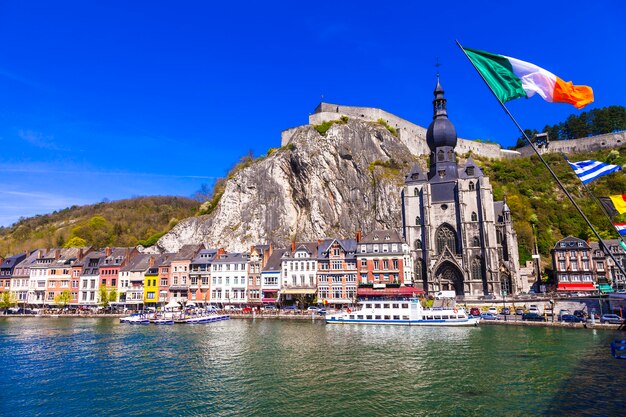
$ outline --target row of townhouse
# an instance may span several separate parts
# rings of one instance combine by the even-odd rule
[[[592,292],[599,291],[605,293],[626,289],[626,279],[611,257],[607,255],[597,242],[587,242],[578,238],[569,236],[558,241],[552,250],[552,257],[553,269],[557,284],[556,291],[561,292]],[[626,267],[626,253],[617,239],[604,240],[613,256],[622,266]]]
[[[360,295],[387,294],[414,294],[422,291],[414,287],[413,265],[408,246],[395,231],[375,231],[362,238],[359,233],[355,239],[327,239],[314,242],[292,242],[291,248],[274,248],[270,245],[254,245],[246,253],[229,253],[221,249],[206,248],[202,245],[184,245],[177,253],[149,254],[140,253],[134,248],[107,248],[98,251],[91,248],[42,249],[4,259],[0,268],[0,290],[10,290],[20,304],[42,307],[58,304],[57,297],[66,290],[71,294],[70,306],[99,306],[103,292],[113,296],[112,304],[138,309],[148,306],[162,306],[170,303],[228,305],[260,305],[264,303],[311,303],[315,301],[338,304],[352,303]]]

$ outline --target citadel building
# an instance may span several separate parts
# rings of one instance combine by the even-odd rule
[[[416,164],[406,177],[402,195],[402,210],[404,237],[411,249],[415,271],[415,282],[429,293],[446,290],[454,290],[458,296],[477,296],[491,294],[499,296],[528,290],[528,283],[520,278],[517,238],[512,226],[510,210],[505,201],[494,202],[492,188],[488,179],[471,157],[462,167],[457,163],[456,154],[457,136],[455,128],[448,118],[443,90],[438,79],[435,91],[433,120],[426,133],[426,139],[430,152],[430,168],[426,173]]]

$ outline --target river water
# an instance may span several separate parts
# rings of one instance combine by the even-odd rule
[[[626,360],[612,359],[608,343],[615,338],[626,338],[625,332],[558,328],[483,326],[476,328],[432,328],[381,326],[325,325],[319,321],[235,320],[201,325],[135,326],[118,323],[116,318],[0,318],[0,416],[146,415],[303,415],[408,415],[415,416],[456,415],[524,416],[533,415],[624,415],[626,403]]]

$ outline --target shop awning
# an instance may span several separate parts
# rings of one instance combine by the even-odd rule
[[[607,284],[598,284],[597,289],[603,293],[613,293],[615,292],[611,285]]]
[[[384,288],[379,289],[371,288],[357,288],[357,296],[361,297],[382,296],[403,296],[407,297],[420,295],[425,293],[422,289],[413,287]]]
[[[263,289],[261,290],[265,293],[267,293],[274,292],[272,293],[278,292],[278,289]]]
[[[281,295],[312,295],[316,294],[317,290],[316,288],[289,288],[281,290]]]
[[[265,303],[276,303],[277,301],[277,299],[275,298],[262,298],[262,302]]]
[[[557,291],[580,291],[585,292],[592,291],[596,291],[595,285],[591,282],[581,283],[564,283],[560,282],[557,287]]]

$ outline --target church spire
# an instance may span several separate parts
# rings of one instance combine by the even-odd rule
[[[434,91],[433,110],[433,120],[429,126],[426,135],[427,143],[431,151],[429,179],[436,177],[441,181],[448,181],[457,177],[456,156],[454,150],[457,143],[457,135],[454,126],[448,118],[447,111],[447,101],[444,95],[444,90],[441,85],[439,78],[437,76],[437,84]]]

